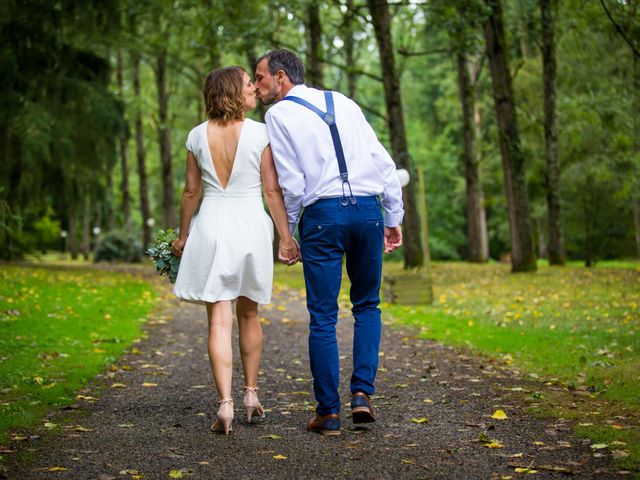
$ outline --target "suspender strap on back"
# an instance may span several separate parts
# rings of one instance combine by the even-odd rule
[[[303,106],[317,114],[329,127],[342,181],[342,204],[346,206],[347,202],[345,187],[345,183],[349,189],[349,203],[356,204],[357,200],[353,195],[348,177],[348,172],[341,142],[335,119],[335,110],[333,96],[331,91],[325,91],[324,94],[327,111],[323,111],[304,99],[294,96],[286,96],[281,100],[288,100]]]

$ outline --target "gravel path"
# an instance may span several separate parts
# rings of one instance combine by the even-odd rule
[[[494,479],[525,477],[514,469],[530,467],[539,471],[532,478],[618,478],[617,470],[605,456],[595,456],[588,442],[572,437],[570,423],[556,419],[539,419],[525,414],[526,405],[512,389],[543,390],[544,386],[519,377],[501,364],[462,355],[438,344],[412,337],[410,331],[384,327],[377,395],[373,398],[379,421],[367,430],[352,430],[348,412],[348,383],[353,322],[346,309],[339,324],[344,411],[342,436],[327,438],[304,429],[314,407],[307,355],[307,313],[301,293],[285,290],[276,293],[271,308],[262,310],[265,341],[260,383],[261,399],[267,410],[266,416],[253,425],[246,424],[241,407],[242,389],[241,366],[236,359],[234,374],[236,417],[232,434],[227,437],[209,431],[215,412],[215,396],[206,351],[206,319],[203,307],[170,301],[166,316],[153,318],[148,325],[148,338],[136,345],[110,370],[84,390],[73,408],[53,413],[49,421],[61,425],[61,432],[47,432],[10,446],[18,451],[5,454],[3,477],[13,479],[164,479],[168,478],[227,479],[367,478]],[[495,420],[490,417],[498,408],[507,413],[507,420]],[[503,448],[487,448],[487,444],[495,439]]]

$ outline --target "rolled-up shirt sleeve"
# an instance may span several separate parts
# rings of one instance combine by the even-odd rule
[[[373,129],[360,110],[360,116],[369,139],[370,151],[375,166],[381,174],[383,181],[383,190],[381,203],[385,212],[384,221],[386,227],[395,227],[401,224],[403,219],[404,213],[402,195],[402,189],[396,173],[396,167],[395,163],[387,151],[378,139]]]
[[[297,153],[290,138],[289,133],[286,128],[273,112],[268,111],[265,117],[269,139],[278,176],[279,185],[283,192],[285,207],[287,212],[289,227],[292,235],[294,234],[298,223],[303,199],[305,192],[305,177],[300,165]]]

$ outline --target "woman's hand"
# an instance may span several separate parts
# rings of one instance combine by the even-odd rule
[[[291,238],[288,242],[286,241],[280,240],[278,254],[278,258],[281,262],[286,264],[290,266],[296,263],[301,260],[300,247],[295,238]]]
[[[186,239],[181,238],[177,238],[172,244],[172,251],[175,256],[180,257],[182,256],[184,247],[186,243]]]

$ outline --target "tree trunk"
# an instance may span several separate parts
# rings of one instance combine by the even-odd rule
[[[538,242],[538,258],[548,258],[548,246],[547,244],[545,227],[543,218],[535,218],[537,234]]]
[[[412,164],[412,160],[408,152],[400,91],[400,79],[396,72],[392,42],[389,11],[386,1],[374,0],[366,0],[371,15],[379,50],[387,113],[387,121],[390,134],[391,146],[394,158],[401,166],[409,171],[412,178],[408,185],[403,189],[403,197],[405,213],[403,223],[405,268],[421,267],[424,263],[423,253],[420,235],[420,223],[417,210],[415,172]]]
[[[640,259],[640,195],[635,193],[635,197],[633,200],[633,209],[635,230],[636,250],[636,258]]]
[[[113,181],[113,170],[115,166],[116,160],[115,157],[113,160],[109,160],[108,171],[107,170],[106,181],[107,182],[106,189],[107,189],[106,196],[106,226],[108,230],[112,230],[115,226],[114,192]],[[113,155],[115,155],[115,149],[114,147]]]
[[[486,208],[484,208],[484,194],[482,190],[482,202],[483,208],[481,209],[480,220],[481,243],[482,249],[482,254],[484,258],[489,259],[489,245],[488,230],[486,216]],[[481,138],[481,122],[482,120],[479,103],[474,99],[474,133],[477,145]],[[478,164],[480,164],[482,160],[481,148],[476,148],[475,154]],[[482,61],[483,55],[478,61]]]
[[[537,268],[532,236],[524,166],[525,157],[521,149],[511,77],[508,63],[501,0],[484,0],[491,11],[484,25],[484,31],[492,78],[493,92],[497,121],[508,209],[511,244],[511,259],[513,272],[533,271]]]
[[[118,50],[117,57],[117,70],[116,74],[119,90],[119,96],[123,106],[123,114],[124,130],[121,135],[119,140],[120,152],[121,180],[121,188],[123,224],[128,227],[130,220],[130,201],[129,178],[128,153],[129,127],[128,123],[124,119],[124,87],[122,57],[121,52],[122,51]]]
[[[70,202],[67,206],[67,211],[68,231],[66,240],[66,244],[71,255],[71,260],[77,260],[79,252],[78,244],[78,240],[76,210],[76,205]]]
[[[594,254],[594,245],[593,233],[594,229],[593,220],[594,216],[593,214],[594,208],[593,210],[592,180],[590,176],[588,176],[585,182],[585,193],[583,203],[584,233],[585,240],[584,241],[584,251],[585,267],[592,267],[595,261]]]
[[[640,61],[636,55],[632,52],[633,58],[633,69],[632,100],[631,104],[632,108],[632,115],[633,141],[632,150],[634,170],[634,177],[632,181],[633,189],[632,195],[636,246],[636,257],[640,260],[640,137],[640,121],[639,117],[640,101]]]
[[[346,4],[347,8],[343,18],[343,35],[345,59],[347,81],[348,97],[355,100],[356,96],[356,83],[357,79],[353,69],[356,65],[356,61],[354,52],[355,48],[354,35],[354,17],[353,8],[354,10],[353,0],[347,0]]]
[[[488,252],[484,198],[480,176],[479,162],[475,144],[476,136],[474,121],[475,97],[474,88],[470,79],[467,56],[463,48],[460,48],[457,53],[457,60],[458,80],[462,111],[463,141],[464,141],[463,156],[465,171],[466,195],[467,230],[467,243],[468,247],[467,260],[473,262],[486,262],[488,258]]]
[[[90,205],[90,198],[88,192],[83,192],[83,219],[82,242],[82,250],[83,256],[85,260],[89,260],[90,256],[90,220],[91,216]]]
[[[307,81],[309,85],[318,88],[322,88],[323,82],[323,71],[321,57],[322,43],[321,45],[322,35],[322,27],[320,18],[319,3],[312,1],[307,4],[306,13],[307,17],[305,26],[307,35]]]
[[[556,103],[556,73],[555,36],[555,16],[557,9],[557,0],[540,0],[541,23],[542,33],[543,80],[544,90],[544,118],[545,152],[547,171],[546,179],[549,239],[548,248],[549,265],[565,265],[564,244],[562,232],[560,198],[559,190],[560,186],[560,174],[558,148],[558,133]]]
[[[163,228],[176,228],[175,194],[172,175],[171,148],[168,114],[168,97],[166,81],[166,52],[161,52],[157,58],[155,74],[156,78],[158,101],[159,127],[158,133],[159,137],[161,168],[161,174],[163,189],[163,209],[164,223]]]
[[[143,237],[143,247],[146,248],[151,242],[151,227],[149,226],[150,210],[148,195],[148,186],[146,170],[146,156],[144,142],[143,127],[141,114],[139,108],[135,111],[135,136],[136,144],[137,166],[139,181],[140,206],[142,219]],[[134,55],[132,69],[134,94],[138,100],[141,96],[140,77],[140,59],[138,55]]]

